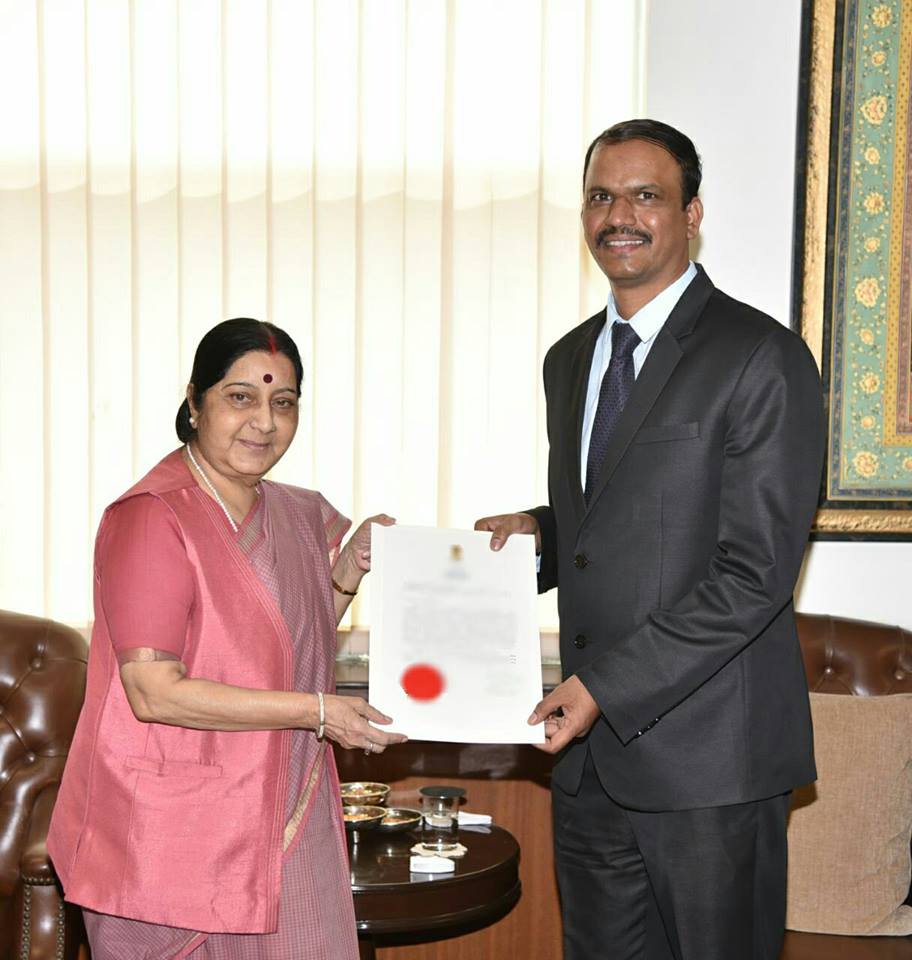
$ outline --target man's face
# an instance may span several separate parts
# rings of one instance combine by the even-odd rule
[[[635,298],[645,304],[683,273],[689,260],[688,241],[697,236],[702,218],[702,204],[697,197],[683,208],[681,170],[673,156],[658,145],[646,141],[633,140],[617,144],[598,146],[593,152],[585,177],[582,222],[587,244],[594,258],[617,292],[628,290],[642,295]]]

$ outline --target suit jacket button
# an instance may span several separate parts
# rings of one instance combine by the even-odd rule
[[[579,569],[583,569],[588,565],[589,561],[587,557],[583,554],[577,554],[574,558],[574,565]]]
[[[573,641],[576,648],[581,649],[585,647],[587,643],[587,639],[584,635],[580,634],[575,637]]]

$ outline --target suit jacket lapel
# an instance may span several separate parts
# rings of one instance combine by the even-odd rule
[[[585,515],[594,507],[641,425],[661,393],[683,355],[680,340],[690,334],[714,287],[701,266],[697,265],[697,275],[683,293],[659,333],[636,380],[628,402],[618,422],[607,449],[598,480]],[[579,477],[579,456],[577,456],[576,469],[577,481]],[[579,445],[580,426],[577,439]]]
[[[566,447],[569,464],[565,474],[569,487],[570,498],[573,505],[577,521],[581,521],[585,511],[585,501],[582,486],[580,469],[581,451],[581,437],[588,383],[595,346],[598,336],[606,321],[607,309],[604,309],[590,319],[576,348],[571,363],[570,405],[568,422],[571,426],[572,435]]]

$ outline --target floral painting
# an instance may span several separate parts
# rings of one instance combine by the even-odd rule
[[[912,538],[912,123],[910,117],[912,50],[912,4],[897,0],[810,0],[806,4],[799,171],[803,178],[798,192],[796,280],[799,285],[796,319],[821,368],[828,401],[828,433],[826,467],[815,535],[832,538]]]

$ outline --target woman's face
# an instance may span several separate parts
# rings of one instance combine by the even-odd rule
[[[245,354],[233,363],[222,380],[212,385],[204,394],[201,409],[195,409],[191,400],[192,384],[188,389],[188,398],[197,428],[195,443],[208,464],[224,477],[234,480],[256,480],[270,470],[286,451],[296,432],[299,414],[295,372],[292,363],[284,354],[256,351]]]

